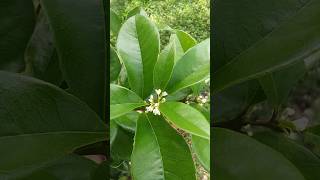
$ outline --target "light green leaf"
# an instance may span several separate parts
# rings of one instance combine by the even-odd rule
[[[175,54],[174,45],[175,44],[171,43],[170,44],[166,46],[162,52],[161,52],[157,61],[154,68],[153,77],[154,88],[156,89],[160,89],[164,90],[166,87],[168,82],[169,82],[174,65],[174,60]]]
[[[110,119],[113,119],[121,116],[127,113],[128,113],[136,108],[140,107],[145,105],[145,102],[136,94],[130,90],[126,88],[114,84],[110,84]]]
[[[94,1],[80,0],[41,0],[42,6],[47,15],[54,34],[54,39],[60,61],[61,69],[64,75],[66,81],[69,87],[69,93],[70,92],[85,102],[105,121],[107,77],[106,72],[107,67],[106,58],[106,49],[107,48],[105,41],[105,17],[104,15],[102,1],[92,0]]]
[[[211,144],[211,153],[214,154],[212,171],[213,169],[213,179],[236,180],[255,179],[259,176],[259,180],[281,179],[300,180],[305,180],[305,179],[298,169],[288,160],[283,155],[269,147],[245,135],[225,129],[219,128],[212,128],[214,140]]]
[[[79,147],[97,142],[103,141],[107,139],[107,129],[104,123],[100,120],[99,116],[84,103],[77,98],[52,85],[36,79],[5,72],[0,72],[0,125],[0,171],[8,172],[15,169],[24,167],[51,160],[70,153],[74,150]]]
[[[153,89],[153,71],[155,64],[157,60],[160,49],[160,44],[159,33],[154,23],[150,21],[147,17],[140,15],[135,15],[127,20],[123,25],[120,30],[117,41],[117,49],[120,56],[125,66],[127,73],[130,86],[133,91],[137,93],[140,97],[145,98],[150,95]]]
[[[171,35],[170,40],[171,43],[172,41],[175,45],[175,52],[176,50],[175,57],[175,62],[177,62],[182,57],[185,52],[197,44],[196,40],[190,35],[187,33],[183,31],[179,30],[175,30],[175,33]]]
[[[178,102],[167,102],[160,105],[160,112],[165,116],[168,121],[172,123],[179,128],[186,131],[187,132],[192,134],[198,136],[208,139],[210,139],[210,125],[208,121],[206,119],[203,114],[194,108],[186,104]]]
[[[32,0],[22,0],[24,1],[16,0],[2,0],[0,6],[0,58],[1,56],[0,65],[0,70],[4,70],[16,72],[21,72],[24,67],[24,52],[28,42],[32,34],[35,24],[35,17],[33,4]]]
[[[202,138],[197,136],[192,136],[192,147],[196,155],[196,156],[205,169],[209,172],[210,172],[210,141],[207,139]]]
[[[159,180],[172,179],[195,180],[195,168],[192,160],[191,153],[185,141],[161,116],[145,115],[141,115],[138,121],[136,135],[135,133],[134,147],[131,159],[132,165],[131,170],[133,178],[137,180]]]
[[[112,33],[116,36],[117,36],[119,31],[121,27],[121,19],[117,13],[112,9],[110,9],[110,29]]]
[[[202,81],[207,77],[208,77],[210,70],[210,41],[211,40],[207,39],[187,51],[185,55],[178,61],[174,67],[172,75],[168,85],[168,89],[169,93],[173,93],[182,89],[193,85]]]

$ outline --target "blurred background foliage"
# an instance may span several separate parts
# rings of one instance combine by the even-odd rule
[[[123,20],[127,19],[127,17],[130,11],[137,7],[142,7],[146,11],[150,18],[154,20],[157,24],[160,30],[161,40],[161,44],[163,45],[167,43],[169,38],[170,32],[163,29],[167,26],[176,29],[183,30],[191,35],[199,42],[209,37],[210,31],[210,0],[110,0],[110,6],[121,18]],[[112,37],[112,41],[114,41],[116,37]]]

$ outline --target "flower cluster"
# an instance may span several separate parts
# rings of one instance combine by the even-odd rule
[[[153,95],[150,95],[150,96],[148,100],[148,106],[146,107],[146,111],[144,112],[151,112],[155,115],[160,115],[159,107],[160,103],[164,103],[166,101],[165,96],[169,95],[166,93],[168,92],[163,91],[162,93],[161,89],[157,89],[155,90],[156,94],[156,98],[155,99]]]
[[[207,102],[208,100],[208,96],[206,95],[204,96],[200,95],[197,97],[197,101],[200,106],[201,106]]]

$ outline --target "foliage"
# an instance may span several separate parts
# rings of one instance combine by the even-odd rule
[[[93,179],[106,179],[107,170],[105,165],[99,165],[94,162],[83,157],[82,155],[95,155],[99,154],[106,155],[107,146],[106,103],[107,82],[106,67],[106,50],[105,15],[102,2],[98,1],[30,0],[19,1],[15,0],[5,0],[0,3],[0,104],[0,179]]]
[[[320,27],[318,20],[320,16],[320,2],[315,0],[300,1],[296,0],[292,1],[283,0],[279,1],[262,1],[254,0],[249,3],[244,0],[235,1],[227,0],[214,0],[213,5],[214,18],[213,38],[214,70],[212,75],[213,103],[214,126],[211,131],[214,138],[211,150],[215,157],[213,161],[213,178],[229,180],[256,179],[289,179],[314,180],[319,179],[320,160],[319,155],[319,126],[314,126],[310,124],[308,128],[300,128],[288,117],[281,116],[282,108],[288,97],[292,88],[310,67],[311,62],[319,59]],[[271,115],[263,120],[249,117],[254,108],[259,106],[267,101],[272,110]]]
[[[203,83],[209,77],[210,57],[210,43],[209,38],[197,44],[195,40],[185,32],[177,30],[171,34],[170,42],[160,51],[160,38],[158,29],[154,22],[142,11],[138,11],[126,20],[118,31],[111,30],[113,34],[118,34],[115,51],[110,74],[119,74],[110,85],[111,100],[110,98],[111,134],[112,175],[117,179],[121,175],[128,175],[137,180],[150,179],[166,179],[170,178],[189,179],[196,179],[195,165],[191,155],[195,152],[200,162],[209,170],[209,146],[210,130],[209,119],[207,115],[209,111],[207,102],[208,94],[200,95],[203,91]],[[182,135],[187,133],[192,137],[192,152]],[[196,108],[198,100],[202,106]],[[197,99],[192,95],[192,91],[196,94]],[[118,20],[110,22],[118,24]]]

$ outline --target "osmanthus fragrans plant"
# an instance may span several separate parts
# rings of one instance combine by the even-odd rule
[[[83,180],[106,179],[108,171],[106,162],[100,165],[85,157],[102,157],[97,155],[106,155],[108,146],[105,142],[107,138],[106,110],[107,87],[107,56],[105,12],[103,2],[98,0],[21,0],[1,0],[0,5],[0,139],[0,180],[18,179],[29,180],[46,179],[79,179]]]
[[[138,11],[136,15],[129,17],[122,25],[118,32],[112,32],[117,35],[116,47],[111,47],[112,57],[111,72],[114,76],[110,85],[111,153],[114,169],[123,167],[124,162],[127,166],[126,170],[134,180],[167,179],[196,179],[195,163],[191,155],[194,153],[200,163],[209,171],[210,167],[209,139],[210,135],[209,112],[206,108],[209,94],[198,94],[194,96],[192,92],[200,92],[209,76],[210,62],[210,39],[198,43],[187,33],[177,30],[173,31],[169,42],[161,51],[159,32],[154,22],[150,20],[146,14]],[[183,135],[191,141],[191,150],[183,136]]]
[[[212,129],[213,137],[211,148],[213,160],[213,179],[230,180],[257,179],[262,180],[316,180],[320,178],[320,160],[319,156],[320,138],[320,126],[308,126],[303,128],[294,125],[290,116],[281,115],[282,109],[292,88],[297,82],[320,56],[320,0],[273,0],[267,1],[253,0],[249,1],[243,0],[234,1],[230,0],[214,0],[213,5],[213,45],[212,49],[214,54],[212,82],[214,121]],[[271,114],[261,119],[250,118],[251,107],[256,107],[266,100],[272,110]]]

